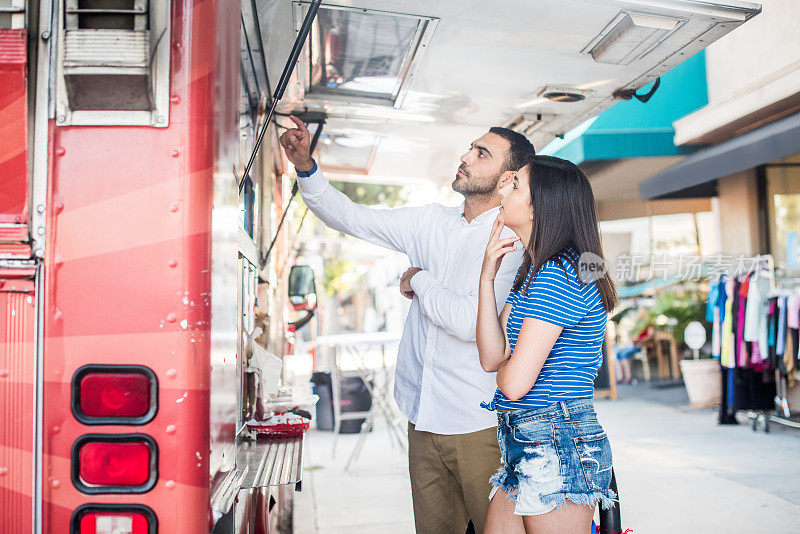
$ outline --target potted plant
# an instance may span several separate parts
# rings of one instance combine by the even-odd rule
[[[696,353],[696,357],[682,358],[679,363],[684,382],[691,407],[704,408],[712,407],[720,402],[721,396],[721,380],[719,362],[701,349]],[[681,353],[685,355],[687,347],[684,338],[684,332],[687,325],[692,322],[697,321],[705,326],[705,298],[699,291],[676,293],[663,293],[656,301],[651,311],[654,315],[666,317],[669,323],[674,325],[673,335]],[[708,340],[708,327],[705,334]]]

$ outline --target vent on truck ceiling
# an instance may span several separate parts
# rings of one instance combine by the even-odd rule
[[[413,72],[430,40],[439,19],[364,9],[329,6],[321,6],[310,34],[307,55],[301,59],[301,75],[306,93],[313,98],[347,100],[399,106],[413,76]],[[307,5],[295,2],[295,22],[302,21]]]
[[[624,11],[618,14],[603,30],[582,52],[591,55],[594,60],[599,63],[622,65],[627,65],[635,60],[643,58],[677,30],[686,20],[662,16]]]
[[[62,48],[59,58],[59,71],[63,82],[59,88],[57,124],[148,124],[156,126],[167,126],[169,59],[169,2],[146,0],[64,0],[64,27],[61,38]]]
[[[554,119],[555,115],[538,112],[526,112],[519,115],[507,123],[505,127],[518,132],[526,136],[530,136],[534,132],[538,130],[548,122]]]

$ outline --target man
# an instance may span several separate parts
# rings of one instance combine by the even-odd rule
[[[302,197],[311,211],[331,228],[408,255],[412,266],[401,278],[400,291],[412,300],[398,351],[394,395],[400,409],[409,420],[409,464],[416,529],[421,534],[463,534],[471,518],[478,534],[482,533],[489,502],[490,478],[502,462],[496,436],[496,414],[480,408],[480,402],[490,399],[496,389],[495,374],[482,371],[475,341],[479,278],[485,248],[500,205],[499,191],[535,152],[532,145],[522,134],[503,128],[494,128],[472,143],[462,160],[451,188],[464,196],[463,209],[433,204],[421,207],[380,210],[358,205],[330,185],[309,153],[310,134],[301,120],[290,117],[297,127],[284,132],[279,140],[296,169]],[[521,261],[522,249],[506,256],[495,279],[498,313],[502,309]],[[513,237],[510,229],[502,237]]]

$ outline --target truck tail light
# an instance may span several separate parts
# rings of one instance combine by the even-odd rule
[[[84,424],[144,424],[153,418],[157,410],[157,381],[154,373],[146,367],[131,365],[88,365],[80,368],[73,377],[72,393],[72,410],[76,418]]]
[[[74,444],[72,457],[73,468],[72,479],[77,488],[85,493],[142,493],[152,488],[157,478],[157,452],[155,444],[149,436],[138,434],[116,435],[95,434],[82,436]]]
[[[111,512],[91,512],[86,514],[81,518],[80,525],[80,534],[147,534],[148,530],[148,523],[147,519],[143,514],[137,513]]]
[[[135,505],[87,504],[79,508],[73,513],[71,534],[155,534],[157,530],[157,520],[152,510],[145,506]]]
[[[142,374],[134,373],[87,373],[80,382],[80,407],[82,412],[89,417],[140,417],[145,415],[150,407],[150,384],[148,378]]]
[[[85,483],[93,485],[139,486],[147,482],[150,475],[150,454],[149,447],[143,442],[118,443],[98,442],[87,442],[81,448],[79,454],[79,475]]]

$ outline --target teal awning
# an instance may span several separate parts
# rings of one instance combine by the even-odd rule
[[[708,104],[705,63],[705,53],[701,51],[662,76],[660,87],[646,104],[634,99],[619,102],[601,114],[567,133],[564,138],[555,140],[537,152],[567,159],[576,164],[594,160],[614,160],[627,158],[683,155],[695,151],[693,147],[676,147],[673,142],[674,136],[673,123],[678,119]],[[638,92],[645,93],[650,89],[649,84]]]

